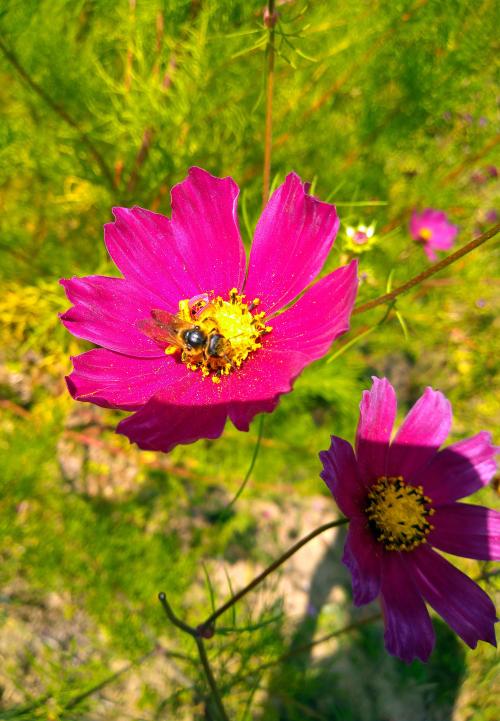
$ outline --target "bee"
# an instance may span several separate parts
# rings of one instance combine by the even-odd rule
[[[171,347],[180,349],[183,353],[183,360],[189,359],[194,363],[219,359],[225,363],[231,363],[228,353],[230,349],[230,345],[226,338],[221,334],[215,326],[207,332],[193,319],[192,323],[185,320],[178,315],[159,309],[152,309],[150,318],[139,322],[138,327],[143,333],[164,348]]]

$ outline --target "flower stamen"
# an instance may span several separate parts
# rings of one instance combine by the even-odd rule
[[[419,239],[423,242],[427,242],[431,239],[433,235],[433,231],[430,228],[424,227],[419,230]]]
[[[434,514],[434,510],[431,506],[431,499],[424,495],[422,486],[415,487],[404,482],[402,477],[383,477],[377,479],[376,483],[371,487],[368,496],[368,503],[365,509],[366,515],[378,541],[382,543],[387,550],[410,551],[425,541],[426,536],[434,528],[427,519]]]
[[[210,376],[214,383],[220,383],[222,377],[239,368],[251,353],[262,347],[261,337],[273,329],[265,323],[265,312],[253,313],[261,301],[257,297],[248,304],[244,301],[245,296],[234,287],[229,293],[229,300],[224,300],[220,295],[210,299],[207,294],[205,301],[186,299],[179,302],[179,317],[187,323],[195,324],[206,337],[207,341],[204,347],[194,351],[185,349],[181,351],[181,360],[193,371],[200,371],[206,377]],[[171,353],[171,347],[167,347],[165,353]]]

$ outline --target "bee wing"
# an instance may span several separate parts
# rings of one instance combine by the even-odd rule
[[[173,345],[182,348],[183,344],[179,334],[182,330],[189,329],[191,326],[179,317],[164,310],[154,308],[151,312],[151,318],[138,321],[139,330],[156,342],[162,346]]]

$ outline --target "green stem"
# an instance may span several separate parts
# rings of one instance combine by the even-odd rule
[[[198,633],[204,637],[209,637],[213,635],[215,621],[224,613],[251,591],[255,588],[280,566],[305,545],[314,538],[326,531],[344,524],[348,522],[348,518],[342,518],[322,525],[314,530],[295,544],[277,559],[246,586],[234,595],[207,618],[203,623],[198,626]]]
[[[251,476],[260,450],[263,433],[265,415],[261,414],[259,419],[258,436],[255,445],[251,461],[244,478],[234,497],[222,511],[220,516],[225,517],[228,512],[236,502],[244,490]]]
[[[437,263],[390,292],[358,306],[354,308],[352,315],[356,315],[365,312],[385,303],[392,301],[401,294],[406,292],[419,284],[428,278],[442,270],[484,243],[488,240],[496,235],[500,230],[500,223],[499,223],[438,263]]]

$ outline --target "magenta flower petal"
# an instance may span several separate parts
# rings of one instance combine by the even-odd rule
[[[463,503],[452,503],[448,505],[437,506],[432,520],[434,528],[429,535],[428,540],[431,545],[445,552],[463,557],[481,560],[500,560],[500,513],[482,506]]]
[[[104,238],[107,249],[114,262],[125,278],[150,291],[163,300],[165,308],[171,312],[177,312],[179,298],[190,297],[200,292],[194,269],[187,266],[183,257],[182,249],[178,248],[174,237],[170,220],[164,216],[138,207],[130,208],[113,208],[115,222],[104,225]]]
[[[387,650],[404,661],[411,662],[415,657],[425,662],[433,650],[435,639],[434,632],[428,611],[407,564],[407,559],[400,553],[392,552],[384,555],[382,566],[381,601],[385,624],[385,632],[384,637]]]
[[[141,318],[148,318],[152,307],[163,308],[161,300],[132,283],[120,278],[97,276],[89,276],[83,278],[61,279],[61,283],[65,289],[68,299],[75,305],[60,316],[62,321],[73,335],[115,351],[133,356],[154,357],[164,356],[163,350],[149,338],[139,331],[137,324]]]
[[[231,288],[242,289],[245,276],[245,251],[240,235],[237,216],[237,201],[239,190],[235,182],[230,178],[217,178],[201,168],[194,167],[189,170],[188,178],[173,188],[171,193],[172,215],[172,226],[177,246],[181,250],[186,267],[193,269],[198,283],[198,293],[212,291],[217,295],[226,295]]]
[[[316,283],[289,309],[272,319],[273,332],[269,339],[273,346],[285,348],[302,353],[308,358],[308,362],[320,358],[327,352],[335,338],[348,330],[349,322],[357,291],[357,261],[352,261],[349,265],[341,267]]]
[[[163,388],[177,381],[179,373],[179,364],[173,363],[164,356],[160,358],[135,358],[122,355],[103,349],[95,349],[72,358],[74,370],[67,378],[68,387],[73,398],[77,400],[91,402],[101,406],[126,410],[133,410],[147,402],[150,398]]]
[[[150,400],[139,410],[119,423],[117,432],[128,437],[130,441],[136,443],[141,449],[168,452],[179,444],[188,444],[203,438],[214,439],[219,437],[223,432],[227,416],[227,406],[223,405],[209,407],[176,406],[163,402],[160,394]]]
[[[334,206],[308,195],[300,179],[295,173],[290,173],[280,187],[274,192],[257,225],[249,263],[245,292],[248,298],[260,297],[264,310],[269,314],[282,308],[296,297],[318,274],[322,268],[336,236],[339,226],[339,220]]]
[[[452,416],[450,403],[443,394],[428,387],[420,398],[410,410],[395,437],[389,451],[387,473],[391,476],[401,475],[408,481],[412,480],[415,475],[435,454],[450,432]]]
[[[418,482],[423,485],[425,493],[430,496],[435,504],[446,503],[468,496],[489,483],[495,474],[497,465],[494,457],[498,450],[492,443],[491,434],[483,431],[472,437],[462,440],[438,452],[431,461],[418,475]]]
[[[428,208],[420,213],[414,211],[411,218],[409,227],[411,236],[415,240],[423,245],[424,251],[431,262],[438,258],[434,250],[447,250],[452,247],[458,231],[458,227],[449,222],[444,212]]]
[[[201,374],[188,370],[182,363],[183,375],[180,371],[180,382],[175,386],[166,389],[162,395],[163,402],[175,405],[189,405],[198,406],[240,403],[258,403],[275,399],[277,395],[291,391],[293,381],[309,361],[305,355],[276,348],[269,343],[248,359],[237,372],[231,373],[219,384],[213,384],[209,378],[204,378]]]
[[[361,515],[360,506],[365,494],[365,490],[361,481],[353,449],[348,442],[332,435],[330,449],[319,453],[320,459],[323,464],[323,470],[320,475],[334,496],[341,511],[349,518]]]
[[[426,255],[430,262],[434,262],[437,261],[438,257],[432,246],[429,244],[425,244],[424,247],[424,251]]]
[[[438,250],[448,250],[453,246],[455,237],[457,233],[456,227],[452,226],[452,229],[448,228],[442,229],[440,234],[436,234],[436,236],[432,242],[433,247]]]
[[[397,410],[396,396],[393,388],[387,379],[380,379],[373,377],[372,390],[363,392],[360,407],[360,415],[356,435],[356,453],[362,479],[365,483],[369,484],[386,473],[387,457],[389,450],[389,445]]]
[[[263,413],[272,413],[278,404],[279,400],[279,395],[274,398],[259,401],[255,403],[248,402],[230,403],[228,408],[230,419],[238,430],[243,431],[248,431],[251,422],[256,414]]]
[[[382,556],[383,552],[381,546],[375,540],[368,527],[364,517],[357,517],[351,519],[345,544],[342,561],[350,571],[352,579],[353,601],[356,606],[367,604],[374,600],[380,592],[381,582]]]
[[[237,207],[238,187],[231,178],[216,178],[200,168],[191,168],[187,179],[172,189],[172,220],[140,208],[114,208],[116,222],[105,226],[105,240],[109,253],[124,276],[151,290],[164,299],[168,310],[177,313],[179,300],[210,291],[216,294],[225,294],[233,287],[241,289],[245,275],[245,253],[239,231],[236,211]]]
[[[496,646],[494,625],[496,620],[495,608],[489,597],[478,585],[434,551],[428,545],[423,545],[414,552],[409,560],[413,568],[415,581],[420,591],[428,602],[444,620],[471,648],[475,648],[479,640],[483,640]]]

